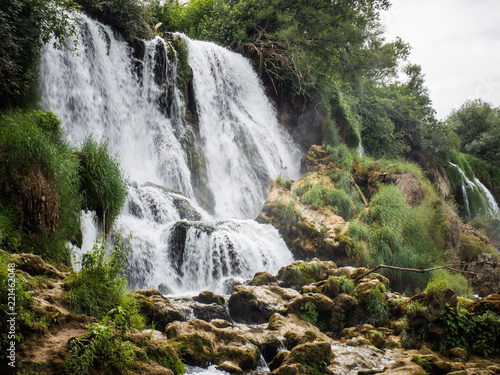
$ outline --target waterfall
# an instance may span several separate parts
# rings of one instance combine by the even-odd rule
[[[458,170],[462,178],[462,192],[464,204],[466,220],[470,220],[471,212],[468,196],[468,192],[473,190],[478,189],[487,201],[489,211],[493,214],[499,213],[499,209],[498,205],[490,191],[475,177],[473,182],[467,177],[462,169],[457,165],[451,162],[449,164],[454,167]]]
[[[482,190],[486,197],[488,201],[489,209],[492,214],[497,214],[500,210],[498,205],[493,195],[476,177],[474,180],[477,186]]]
[[[188,45],[189,63],[193,71],[193,89],[198,120],[195,127],[185,119],[186,99],[177,81],[177,55],[170,43],[159,37],[145,42],[143,47],[134,50],[109,28],[81,14],[78,39],[79,43],[77,54],[67,50],[56,50],[49,44],[43,48],[40,70],[41,107],[58,114],[72,144],[79,145],[89,134],[107,139],[111,148],[116,152],[130,180],[127,202],[117,223],[125,235],[132,232],[131,249],[127,262],[130,269],[129,282],[131,287],[147,288],[165,284],[175,293],[186,293],[209,289],[221,292],[225,281],[234,278],[251,278],[256,271],[276,272],[280,267],[294,260],[276,229],[269,225],[261,225],[252,220],[259,212],[268,192],[269,180],[280,174],[294,178],[298,177],[299,155],[287,134],[283,131],[254,71],[247,59],[214,44],[190,40],[182,35],[175,35]],[[84,223],[85,232],[95,237],[95,229],[91,229],[91,217],[87,216]],[[84,244],[92,243],[85,237]]]

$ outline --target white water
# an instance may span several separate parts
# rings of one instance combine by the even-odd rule
[[[498,213],[500,210],[498,205],[494,197],[488,189],[481,182],[481,181],[476,178],[474,180],[477,186],[478,185],[485,195],[488,201],[489,207],[490,212],[494,214]]]
[[[458,170],[462,177],[463,184],[462,185],[462,190],[464,205],[466,212],[466,220],[470,220],[470,208],[467,191],[471,191],[477,187],[483,193],[486,198],[488,202],[489,209],[491,213],[495,214],[499,212],[499,207],[495,199],[489,190],[475,177],[473,182],[467,177],[462,169],[457,165],[451,162],[449,163]]]
[[[131,287],[155,287],[164,282],[176,293],[194,292],[204,289],[218,290],[225,279],[235,277],[250,278],[257,271],[277,272],[278,268],[293,261],[292,255],[274,228],[251,221],[258,213],[268,193],[269,180],[281,173],[285,176],[298,177],[299,156],[282,130],[249,62],[240,56],[213,44],[188,40],[189,62],[193,69],[195,98],[199,119],[198,130],[185,122],[185,100],[176,83],[177,61],[172,48],[161,38],[146,42],[144,57],[137,60],[126,43],[116,38],[109,28],[82,15],[79,41],[78,56],[66,50],[58,51],[48,45],[42,50],[41,71],[41,106],[59,115],[71,142],[78,146],[89,134],[107,139],[119,158],[131,181],[127,203],[117,222],[125,234],[132,232],[132,250],[129,257]],[[95,232],[88,217],[84,222],[86,252],[95,238]],[[214,217],[201,208],[203,194],[214,197]],[[199,160],[202,172],[190,170],[192,158]]]

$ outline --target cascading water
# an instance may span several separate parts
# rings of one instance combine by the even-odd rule
[[[276,272],[280,266],[290,263],[294,259],[277,232],[272,226],[258,224],[252,220],[260,210],[267,194],[269,181],[280,173],[293,177],[298,176],[299,156],[283,132],[255,74],[245,58],[210,43],[192,41],[182,36],[188,45],[198,119],[197,129],[185,121],[185,98],[177,84],[177,63],[175,51],[169,43],[160,38],[145,42],[143,56],[137,56],[126,43],[116,38],[109,28],[81,15],[78,55],[66,50],[55,50],[49,45],[43,48],[41,67],[41,105],[60,117],[72,143],[79,144],[90,134],[107,138],[112,149],[116,151],[131,180],[126,206],[117,221],[125,234],[132,231],[132,249],[128,260],[130,268],[129,280],[131,287],[156,287],[163,282],[175,293],[187,293],[207,289],[218,290],[226,278],[237,277],[250,278],[257,271]]]
[[[489,209],[492,214],[496,214],[499,213],[500,209],[493,195],[476,177],[474,180],[477,186],[478,185],[485,195],[488,201]]]
[[[450,161],[450,165],[456,168],[459,172],[462,178],[462,192],[465,210],[465,214],[466,220],[470,220],[470,214],[471,210],[468,197],[468,192],[478,189],[481,193],[486,198],[488,205],[489,210],[492,214],[496,214],[500,211],[498,205],[490,191],[475,177],[473,182],[467,177],[462,169],[457,165],[451,162]]]

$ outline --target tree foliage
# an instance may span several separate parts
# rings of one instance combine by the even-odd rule
[[[55,45],[59,47],[63,46],[67,37],[75,33],[75,26],[68,11],[77,10],[73,0],[55,0],[51,1],[37,0],[5,0],[0,2],[0,109],[16,106],[25,105],[29,99],[29,94],[33,94],[37,78],[37,64],[40,54],[41,47],[53,39]]]
[[[149,26],[152,22],[147,8],[142,0],[75,0],[81,7],[85,13],[101,22],[110,26],[116,31],[120,33],[127,41],[131,41],[136,38],[148,39],[152,34]]]
[[[500,166],[500,108],[494,106],[481,100],[466,101],[460,108],[456,110],[448,117],[447,122],[452,129],[460,136],[460,151],[467,153],[487,161],[496,166]]]

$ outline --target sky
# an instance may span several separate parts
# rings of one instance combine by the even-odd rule
[[[490,103],[494,106],[500,106],[500,0],[391,0],[392,8],[381,14],[381,19],[386,29],[385,35],[387,41],[392,41],[398,36],[412,46],[409,62],[421,65],[427,87],[438,119],[445,119],[453,109],[460,107],[466,100],[479,98]]]

